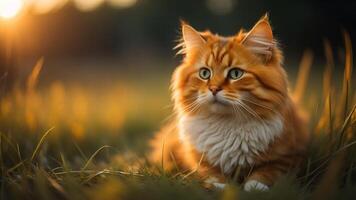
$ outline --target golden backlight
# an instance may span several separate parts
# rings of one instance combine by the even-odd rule
[[[19,13],[23,7],[23,5],[24,5],[22,0],[0,0],[0,17],[6,19],[10,19],[14,17],[19,14]]]

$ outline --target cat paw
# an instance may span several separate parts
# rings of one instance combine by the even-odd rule
[[[216,183],[212,183],[215,188],[223,190],[225,188],[226,184],[215,182]]]
[[[205,183],[218,189],[222,189],[221,190],[225,188],[226,184],[218,182],[219,181],[218,178],[214,177],[209,177],[206,181],[205,179]]]
[[[244,190],[247,191],[257,190],[261,191],[265,191],[269,190],[269,187],[266,185],[258,181],[254,180],[251,180],[247,181],[244,185]]]

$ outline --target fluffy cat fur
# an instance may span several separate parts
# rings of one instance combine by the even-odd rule
[[[267,189],[282,175],[293,169],[297,168],[303,157],[308,140],[306,125],[298,113],[298,109],[288,93],[288,79],[282,64],[283,59],[281,51],[276,44],[269,21],[268,17],[264,15],[248,33],[242,30],[235,35],[228,37],[223,37],[208,31],[202,32],[197,31],[186,23],[182,23],[182,42],[177,46],[179,53],[184,55],[184,59],[181,65],[177,67],[173,75],[171,85],[175,116],[173,120],[165,125],[152,141],[153,151],[150,157],[152,161],[163,165],[166,170],[171,170],[175,167],[181,170],[194,170],[209,183],[222,188],[226,179],[233,178],[243,184],[246,190],[257,189],[263,190]],[[242,77],[231,79],[231,70],[236,68]],[[199,73],[207,73],[207,71],[201,72],[202,68],[210,72],[209,78],[201,78]]]

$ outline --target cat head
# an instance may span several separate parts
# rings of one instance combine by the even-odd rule
[[[264,16],[256,23],[250,31],[246,31],[242,30],[235,35],[227,37],[223,37],[208,31],[203,32],[199,32],[189,25],[183,22],[181,27],[182,33],[182,37],[181,41],[176,47],[180,49],[178,53],[184,55],[183,63],[178,67],[174,73],[172,81],[173,98],[176,110],[180,113],[189,115],[202,114],[232,115],[247,119],[253,117],[262,117],[271,115],[283,104],[287,95],[287,79],[286,74],[281,65],[283,59],[281,52],[278,48],[272,32],[268,17]]]

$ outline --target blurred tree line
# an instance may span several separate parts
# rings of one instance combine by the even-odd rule
[[[18,57],[41,57],[39,56],[64,58],[73,57],[98,57],[102,56],[113,57],[143,57],[148,58],[153,56],[160,57],[173,57],[175,52],[171,50],[179,34],[179,20],[183,18],[199,30],[204,30],[208,28],[215,32],[225,35],[237,33],[241,27],[248,29],[266,12],[270,13],[272,24],[276,36],[279,40],[287,56],[291,56],[299,59],[304,49],[310,48],[316,53],[317,57],[323,57],[323,38],[329,38],[334,46],[342,46],[341,30],[345,29],[350,33],[352,41],[356,41],[356,1],[336,0],[300,0],[296,1],[274,0],[269,1],[251,0],[139,0],[135,6],[123,9],[117,9],[104,5],[91,12],[80,12],[71,3],[57,11],[41,15],[33,15],[29,14],[22,16],[17,25],[15,46]],[[9,65],[4,57],[4,41],[0,41],[0,58],[0,74],[4,74],[5,65]],[[0,40],[5,40],[2,36]]]
[[[83,13],[77,10],[70,4],[58,11],[44,15],[24,17],[24,26],[25,30],[19,37],[23,40],[34,40],[33,45],[28,45],[28,49],[24,49],[24,54],[48,55],[85,55],[93,53],[118,53],[145,48],[152,48],[163,53],[170,51],[179,29],[179,19],[184,19],[200,30],[209,29],[224,35],[232,34],[238,32],[241,27],[250,28],[265,12],[269,12],[275,32],[282,44],[290,53],[297,53],[307,47],[318,49],[322,47],[322,38],[326,37],[333,41],[341,39],[340,32],[342,28],[348,30],[354,39],[356,32],[356,1],[316,0],[303,0],[293,1],[275,0],[269,1],[247,0],[140,0],[137,4],[130,8],[118,10],[104,5],[94,11]],[[213,11],[219,9],[219,3],[228,3],[232,7],[225,14]]]

